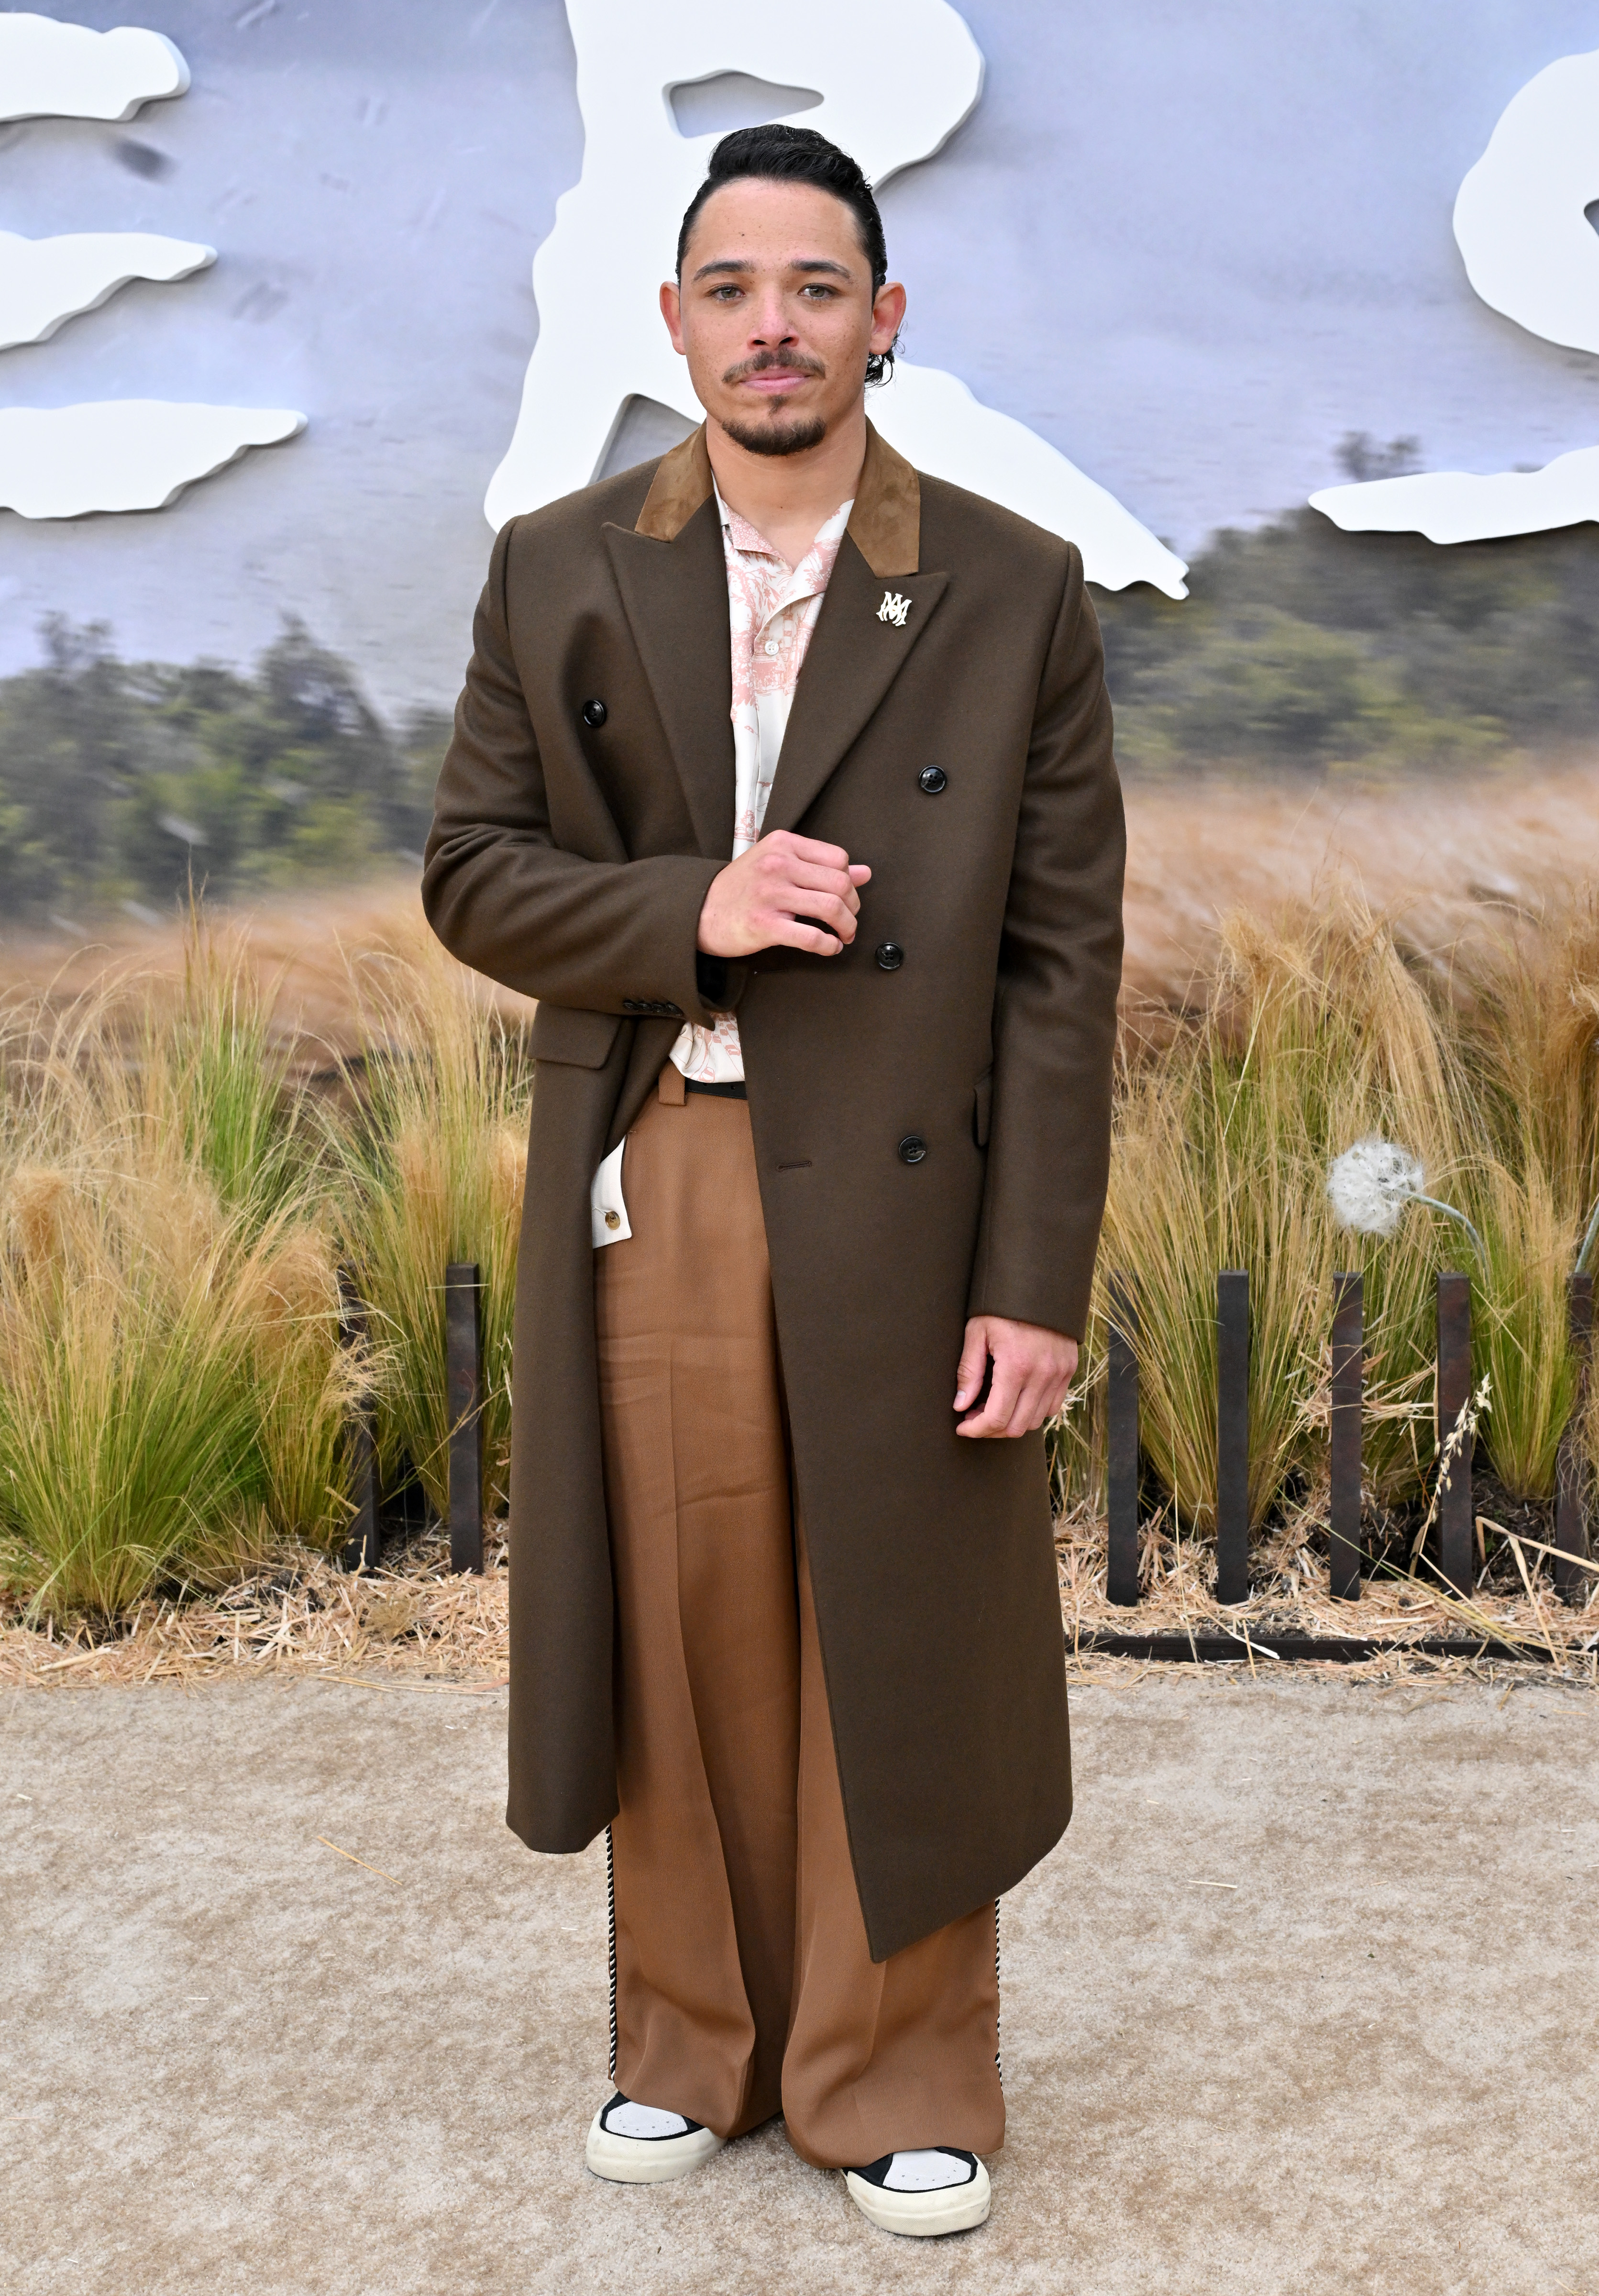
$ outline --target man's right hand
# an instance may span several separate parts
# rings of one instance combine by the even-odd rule
[[[701,953],[725,958],[742,958],[773,947],[785,947],[828,956],[854,940],[859,906],[858,889],[871,879],[870,867],[850,862],[844,849],[784,831],[765,836],[712,880],[701,909],[697,944]]]

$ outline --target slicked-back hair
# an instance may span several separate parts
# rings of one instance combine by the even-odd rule
[[[684,215],[676,249],[676,275],[680,283],[688,241],[700,211],[711,193],[732,181],[751,179],[808,184],[835,196],[849,208],[855,217],[861,246],[870,266],[873,293],[886,283],[888,273],[885,236],[880,211],[864,171],[852,157],[816,131],[777,122],[730,132],[713,149],[707,175]],[[886,352],[867,357],[866,384],[884,383],[893,373],[893,346]]]

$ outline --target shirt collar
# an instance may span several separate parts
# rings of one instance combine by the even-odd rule
[[[766,555],[781,566],[788,565],[775,547],[747,521],[726,504],[712,478],[719,522],[729,546],[742,554]],[[854,500],[853,496],[840,505],[818,531],[800,567],[818,551],[840,543],[847,528]],[[799,572],[800,567],[788,569],[791,574]]]

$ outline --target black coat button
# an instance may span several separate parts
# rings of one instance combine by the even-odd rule
[[[918,776],[918,786],[925,794],[935,795],[943,792],[947,785],[947,776],[943,769],[936,766],[931,766],[922,770]]]
[[[921,1136],[913,1134],[906,1136],[899,1142],[898,1152],[900,1160],[907,1165],[919,1164],[927,1155],[927,1144]]]
[[[877,965],[887,972],[899,969],[905,960],[905,951],[900,945],[891,942],[886,942],[877,947],[874,953]]]
[[[605,724],[608,717],[607,706],[602,699],[596,697],[586,700],[581,706],[581,716],[584,722],[592,728],[598,729]]]

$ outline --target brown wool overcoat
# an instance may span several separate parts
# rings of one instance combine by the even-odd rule
[[[950,1407],[965,1318],[983,1311],[1083,1334],[1106,1178],[1124,836],[1098,631],[1076,548],[970,493],[916,472],[873,432],[853,511],[799,683],[764,825],[833,841],[872,866],[854,947],[832,959],[775,949],[720,970],[695,958],[705,891],[731,853],[734,800],[728,609],[723,552],[702,431],[667,456],[509,522],[496,540],[427,854],[423,900],[438,936],[467,965],[536,998],[536,1071],[514,1342],[509,1824],[535,1849],[579,1850],[614,1815],[613,1614],[594,1341],[590,1177],[636,1117],[685,1017],[737,1010],[769,1245],[778,1332],[844,1803],[871,1952],[880,1959],[1011,1887],[1058,1841],[1071,1810],[1063,1654],[1041,1439],[961,1439]]]

